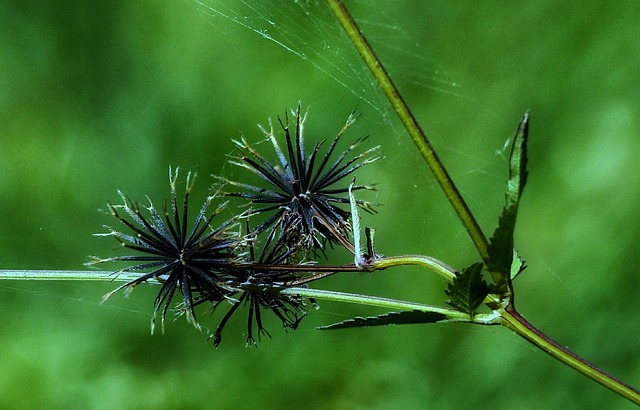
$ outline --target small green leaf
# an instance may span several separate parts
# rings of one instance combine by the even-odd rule
[[[358,317],[329,325],[318,327],[319,330],[328,330],[350,328],[378,326],[408,324],[418,324],[444,322],[448,321],[448,316],[442,313],[434,312],[426,312],[416,310],[412,311],[392,312],[372,317]]]
[[[501,276],[498,281],[494,280],[497,284],[505,283],[506,278],[510,271],[513,257],[513,235],[515,228],[515,224],[516,214],[505,205],[499,220],[498,226],[494,232],[489,242],[489,249],[488,247],[489,259],[487,266],[488,270],[493,273],[497,273]]]
[[[490,287],[482,277],[482,271],[483,265],[480,263],[475,263],[462,270],[444,292],[449,296],[447,304],[463,312],[467,313],[471,317],[475,316],[475,311],[482,303],[490,291]]]
[[[527,160],[527,149],[529,113],[525,112],[514,137],[509,162],[509,175],[505,195],[505,204],[498,225],[489,242],[489,260],[486,265],[493,277],[495,283],[499,285],[509,282],[523,269],[524,263],[517,257],[519,263],[515,274],[512,268],[515,253],[513,239],[518,209],[519,201],[526,183],[528,173],[526,168]]]
[[[528,174],[527,167],[527,151],[528,135],[529,113],[527,110],[520,122],[514,138],[509,161],[509,179],[507,184],[506,201],[506,206],[517,210],[518,202],[524,189],[527,179]]]
[[[512,280],[527,267],[524,261],[519,255],[518,251],[514,248],[513,251],[513,257],[510,272],[510,276],[511,280]]]

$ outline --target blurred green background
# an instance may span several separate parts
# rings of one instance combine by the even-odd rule
[[[405,134],[401,130],[322,2],[274,3],[209,2],[214,12],[189,1],[31,2],[4,1],[0,5],[0,239],[1,269],[81,269],[87,255],[111,256],[116,242],[90,236],[115,221],[98,212],[120,189],[135,199],[149,195],[157,204],[168,194],[167,171],[170,164],[196,171],[202,197],[215,174],[235,175],[224,161],[240,131],[255,142],[261,135],[256,126],[301,101],[311,107],[306,129],[308,142],[333,136],[353,108],[362,114],[348,136],[369,135],[387,157],[357,175],[360,182],[378,183],[380,191],[367,198],[382,203],[377,216],[364,216],[364,223],[377,228],[377,247],[382,254],[424,253],[461,268],[476,260],[474,249]],[[508,150],[502,150],[525,109],[531,109],[530,176],[518,223],[517,245],[530,268],[515,282],[518,307],[528,319],[563,344],[632,385],[639,386],[638,295],[640,175],[640,9],[636,1],[494,2],[405,1],[399,2],[348,1],[349,6],[385,62],[487,233],[494,229],[501,206]],[[318,332],[313,327],[359,315],[378,314],[375,310],[324,302],[295,332],[283,333],[276,321],[269,321],[270,338],[255,348],[244,347],[245,320],[237,314],[218,349],[183,320],[168,324],[165,335],[148,333],[155,289],[141,286],[126,300],[121,294],[99,306],[100,297],[115,286],[109,283],[25,283],[4,281],[0,283],[0,408],[141,408],[328,408],[337,409],[500,408],[626,409],[632,405],[541,353],[505,329],[456,325],[433,325]],[[325,288],[443,304],[443,281],[415,268],[327,279]],[[343,263],[350,257],[338,250],[330,261]],[[270,34],[295,52],[266,39]],[[201,318],[213,328],[218,318]]]

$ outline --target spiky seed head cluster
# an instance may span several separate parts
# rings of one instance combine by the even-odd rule
[[[256,336],[269,335],[264,326],[262,311],[270,311],[280,320],[284,328],[296,329],[309,303],[300,297],[278,293],[277,289],[291,285],[304,274],[305,258],[323,247],[327,243],[341,245],[354,252],[348,238],[350,229],[349,211],[341,208],[350,201],[345,195],[350,185],[344,180],[362,166],[379,159],[372,156],[377,146],[356,155],[350,155],[366,138],[361,138],[333,158],[339,140],[355,118],[352,114],[324,153],[319,154],[324,141],[317,143],[309,154],[305,151],[303,129],[306,114],[302,117],[299,104],[294,114],[295,120],[293,135],[290,127],[288,114],[279,122],[284,132],[286,152],[280,148],[272,127],[266,134],[278,158],[278,164],[272,164],[244,140],[235,143],[242,155],[232,162],[266,180],[266,188],[225,180],[230,185],[243,190],[226,194],[247,199],[253,209],[220,221],[222,211],[228,209],[218,190],[207,197],[194,219],[190,223],[189,203],[195,175],[187,173],[184,198],[179,204],[177,189],[179,169],[169,170],[170,198],[160,213],[148,198],[148,206],[132,201],[120,192],[122,204],[108,204],[109,211],[124,228],[124,232],[107,226],[107,232],[96,235],[115,237],[124,248],[135,251],[133,255],[96,258],[88,264],[111,262],[125,262],[130,265],[114,273],[141,272],[139,276],[104,296],[104,300],[120,290],[130,291],[136,286],[151,280],[160,281],[161,287],[155,301],[152,322],[152,332],[159,314],[164,331],[164,322],[176,294],[181,295],[176,311],[200,330],[195,311],[196,306],[206,304],[213,310],[227,302],[230,306],[212,335],[216,347],[220,343],[223,329],[233,314],[243,305],[248,307],[247,344],[256,344]],[[250,228],[249,215],[266,214],[266,219],[256,227]],[[358,205],[368,211],[374,210],[369,202],[358,201]],[[358,185],[353,190],[372,189],[368,186]]]

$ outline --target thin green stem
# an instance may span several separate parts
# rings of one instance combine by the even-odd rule
[[[465,228],[483,260],[488,261],[488,242],[472,213],[451,178],[422,129],[416,120],[379,59],[347,9],[340,0],[327,0],[329,6],[370,70],[415,144]]]
[[[130,272],[122,272],[116,275],[113,271],[88,270],[84,271],[64,270],[0,270],[0,280],[28,280],[51,281],[102,281],[127,282],[140,277],[140,273]],[[149,283],[157,283],[157,281],[150,279]]]
[[[131,272],[122,272],[91,270],[80,271],[66,270],[0,270],[0,280],[28,280],[61,281],[104,281],[125,282],[133,280],[139,277],[141,273]],[[352,264],[342,265],[271,265],[247,263],[243,265],[234,265],[235,268],[242,268],[248,270],[255,270],[313,272],[318,274],[287,284],[293,286],[297,286],[318,280],[336,273],[345,272],[362,272],[362,268]],[[384,257],[374,260],[366,269],[367,271],[382,270],[392,267],[414,265],[426,267],[449,281],[454,279],[457,271],[443,262],[431,257],[422,255],[401,255],[403,256]]]
[[[295,295],[307,298],[320,299],[332,301],[349,303],[409,311],[415,310],[425,312],[430,312],[439,313],[447,317],[449,321],[471,322],[472,320],[468,314],[453,309],[432,305],[379,297],[357,294],[305,288],[284,288],[277,293],[291,295]]]
[[[421,255],[401,255],[403,256],[382,257],[372,262],[372,270],[382,270],[392,267],[412,265],[423,266],[435,272],[450,282],[454,280],[458,272],[453,268],[442,262],[432,257]]]
[[[514,308],[506,308],[501,314],[504,326],[508,327],[520,336],[524,338],[553,357],[614,392],[622,396],[637,405],[640,405],[640,392],[637,390],[612,376],[585,360],[548,337],[525,319]]]
[[[452,283],[458,272],[453,268],[441,261],[429,256],[421,255],[400,255],[402,256],[382,257],[369,262],[364,266],[360,266],[352,264],[342,265],[280,265],[246,264],[241,266],[245,269],[252,270],[315,272],[316,274],[287,283],[288,286],[297,286],[325,278],[334,274],[344,272],[355,272],[383,270],[388,268],[402,266],[420,266],[425,267],[441,276],[448,281]]]

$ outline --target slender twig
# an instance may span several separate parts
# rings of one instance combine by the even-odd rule
[[[472,318],[466,313],[454,309],[431,305],[366,295],[305,288],[283,288],[277,293],[300,296],[307,298],[319,299],[380,307],[391,309],[397,309],[403,311],[416,311],[438,313],[447,317],[445,321],[454,322],[465,322],[478,324],[493,325],[499,324],[500,316],[494,313],[476,315]]]
[[[429,141],[382,64],[343,3],[339,0],[328,0],[329,6],[370,70],[418,149],[468,233],[484,262],[488,260],[488,242],[476,220]]]
[[[31,280],[54,281],[103,281],[126,282],[139,278],[140,273],[123,271],[117,272],[111,271],[89,270],[80,271],[68,270],[0,270],[0,280]],[[313,272],[311,276],[287,283],[288,286],[297,286],[315,281],[339,272],[362,272],[362,269],[353,264],[341,265],[285,265],[273,265],[253,263],[235,264],[232,268],[258,271]],[[431,257],[422,255],[400,255],[402,256],[382,257],[372,262],[368,267],[367,271],[382,270],[392,267],[414,265],[426,267],[449,281],[453,280],[457,271],[443,262]],[[157,282],[153,279],[148,282]]]
[[[384,257],[373,262],[373,269],[380,270],[391,267],[411,265],[423,266],[437,273],[448,281],[451,282],[456,277],[457,271],[453,268],[434,258],[422,255],[404,255],[400,256]]]
[[[616,393],[640,406],[640,392],[634,388],[600,369],[553,340],[531,324],[525,319],[513,308],[508,308],[501,313],[503,324],[521,336],[553,357]]]
[[[470,319],[468,315],[462,312],[447,308],[431,305],[372,296],[357,294],[305,288],[285,288],[278,293],[301,296],[307,298],[319,299],[367,305],[402,310],[419,310],[419,311],[440,313],[459,320],[468,322]]]
[[[486,314],[478,314],[471,316],[466,312],[447,307],[433,305],[367,295],[333,291],[303,287],[293,287],[273,285],[263,285],[244,282],[246,283],[226,283],[229,287],[252,292],[268,293],[285,295],[289,295],[317,300],[323,300],[372,306],[399,310],[403,312],[416,311],[426,313],[436,313],[442,317],[435,322],[462,322],[485,325],[501,325],[501,315],[496,311]]]
[[[138,278],[141,276],[140,272],[129,272],[123,271],[119,272],[98,270],[0,270],[0,280],[20,280],[43,281],[91,281],[114,282],[128,282]],[[161,283],[154,279],[149,279],[147,283],[156,284]]]
[[[382,257],[368,263],[365,267],[367,271],[374,271],[383,270],[391,267],[406,266],[420,266],[425,267],[438,274],[445,279],[450,282],[456,277],[457,271],[443,262],[431,257],[423,255],[400,255],[402,256]],[[308,277],[298,279],[286,284],[290,286],[298,286],[316,281],[340,272],[362,272],[362,266],[352,265],[354,264],[331,266],[301,265],[266,265],[248,264],[244,267],[250,269],[280,271],[299,271],[314,272],[315,274]]]
[[[112,271],[88,270],[84,271],[66,270],[0,270],[0,279],[5,280],[28,280],[51,281],[103,281],[126,282],[137,278],[141,275],[139,273],[121,272],[117,274]]]

